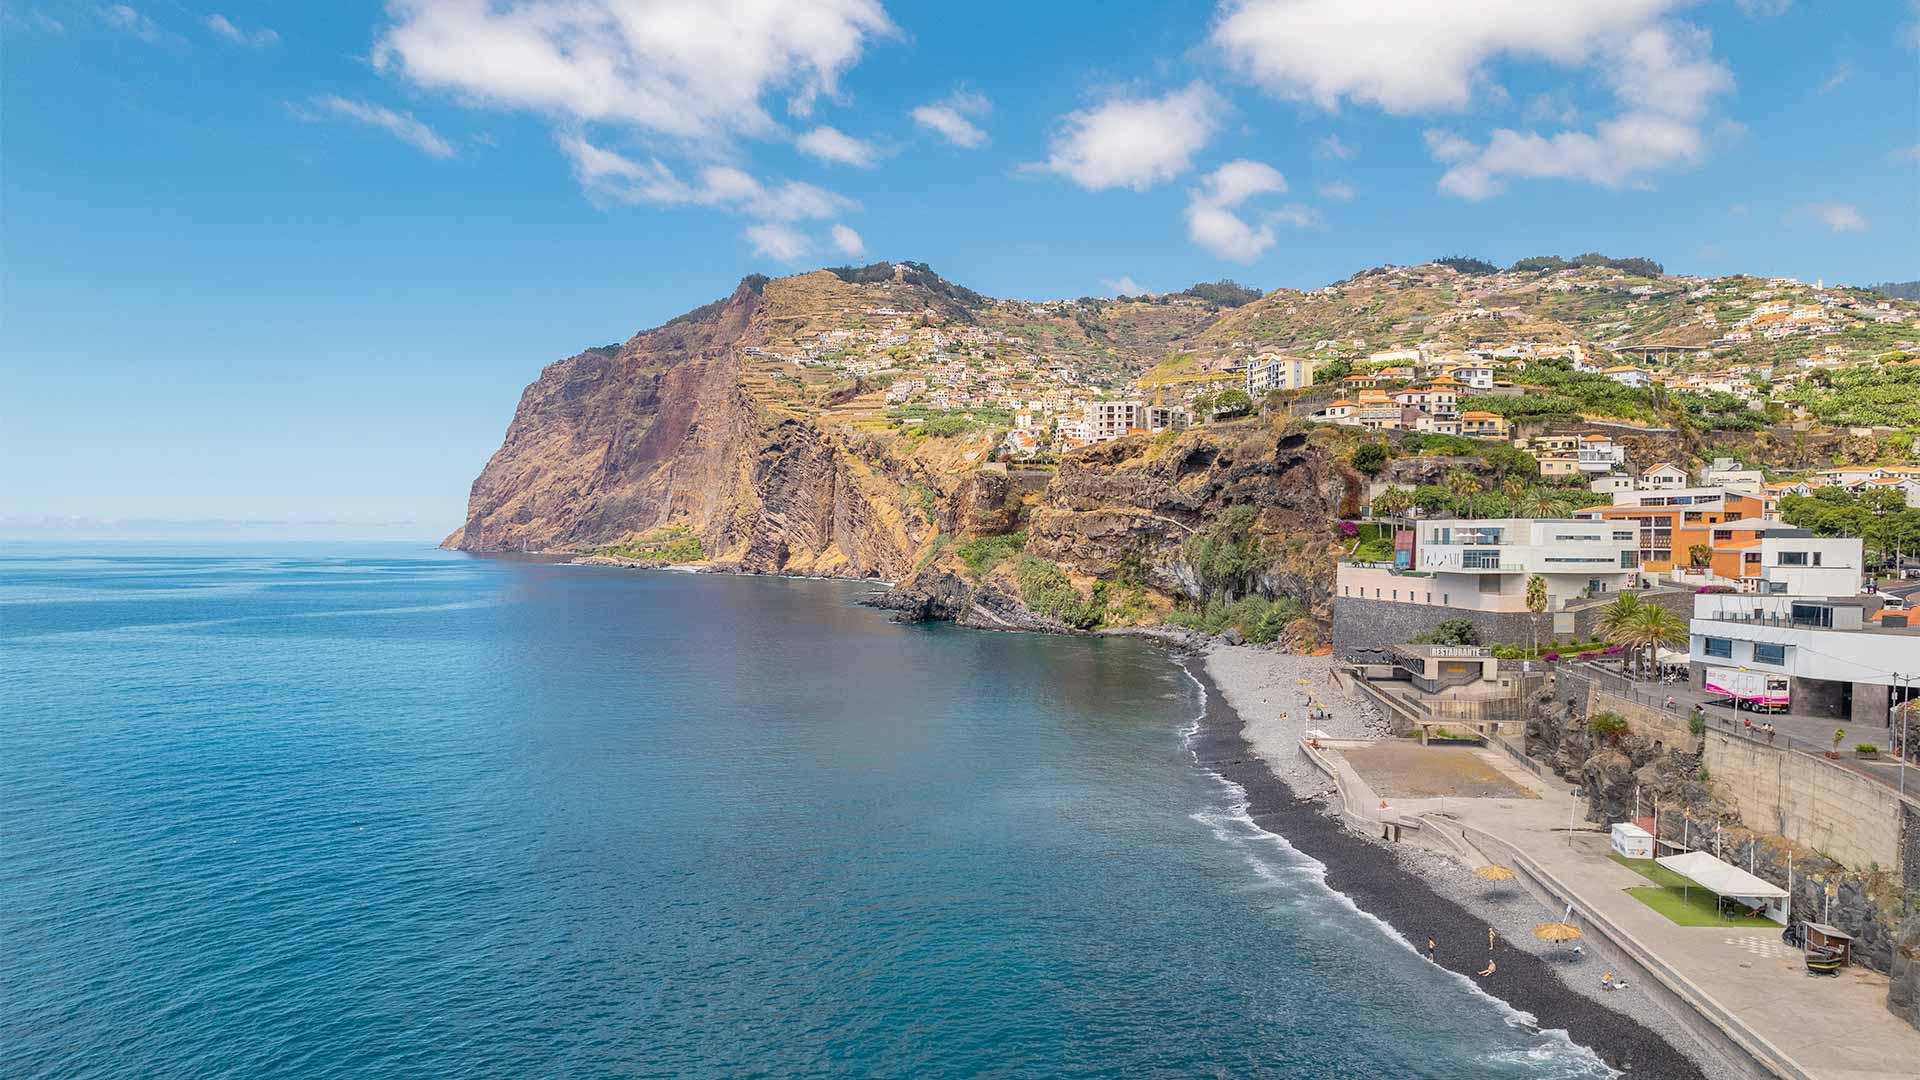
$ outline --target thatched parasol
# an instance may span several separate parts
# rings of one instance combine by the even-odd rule
[[[1517,876],[1513,870],[1496,864],[1488,864],[1478,868],[1473,872],[1481,878],[1490,881],[1511,881]]]
[[[1535,927],[1533,931],[1535,936],[1550,942],[1563,942],[1573,940],[1582,936],[1582,931],[1577,927],[1566,923],[1552,922]]]

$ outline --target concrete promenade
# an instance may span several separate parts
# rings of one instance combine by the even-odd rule
[[[1483,751],[1486,763],[1537,794],[1538,798],[1390,799],[1386,809],[1361,774],[1345,762],[1335,744],[1316,755],[1338,780],[1352,826],[1378,837],[1383,822],[1401,821],[1425,827],[1406,834],[1473,861],[1476,854],[1519,870],[1534,888],[1575,907],[1576,921],[1629,956],[1730,1040],[1776,1075],[1831,1080],[1912,1080],[1920,1066],[1920,1033],[1885,1009],[1887,979],[1862,968],[1847,968],[1837,979],[1807,976],[1799,952],[1783,945],[1777,925],[1761,920],[1752,930],[1678,926],[1623,890],[1648,884],[1647,880],[1607,858],[1607,838],[1583,822],[1584,806],[1564,782],[1530,773],[1497,751]],[[1642,984],[1623,993],[1645,992]]]

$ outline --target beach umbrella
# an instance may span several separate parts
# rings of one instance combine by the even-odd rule
[[[1477,868],[1474,872],[1477,876],[1490,881],[1507,881],[1512,880],[1517,876],[1513,870],[1496,864],[1489,864]]]
[[[1573,940],[1582,936],[1582,930],[1572,925],[1561,922],[1551,922],[1536,927],[1533,931],[1535,936],[1550,942],[1563,942]]]

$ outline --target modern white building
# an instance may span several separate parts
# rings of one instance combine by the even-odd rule
[[[1300,389],[1311,385],[1318,362],[1313,359],[1272,354],[1261,354],[1248,361],[1246,372],[1246,386],[1248,394],[1256,399],[1273,390]]]
[[[1761,536],[1759,542],[1762,585],[1758,590],[1772,594],[1823,597],[1851,597],[1860,593],[1864,579],[1864,546],[1861,538],[1818,538],[1803,530],[1778,530]]]
[[[1637,533],[1631,525],[1615,522],[1520,518],[1473,520],[1448,519],[1419,522],[1413,568],[1433,575],[1445,594],[1480,598],[1499,597],[1492,610],[1525,610],[1524,596],[1528,578],[1539,575],[1547,585],[1549,612],[1561,609],[1568,601],[1631,587],[1637,579],[1638,553]]]
[[[1695,597],[1689,648],[1694,685],[1704,688],[1711,679],[1721,686],[1738,679],[1762,685],[1770,676],[1787,678],[1788,709],[1795,713],[1843,719],[1874,729],[1885,725],[1891,704],[1920,694],[1909,681],[1920,672],[1920,627],[1908,625],[1907,613],[1884,610],[1880,597],[1814,597],[1741,594],[1703,594]]]

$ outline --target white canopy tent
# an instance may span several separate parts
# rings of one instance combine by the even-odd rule
[[[1784,901],[1789,895],[1787,890],[1773,885],[1704,851],[1692,851],[1658,858],[1656,863],[1719,896],[1760,902],[1761,906],[1773,901]]]

